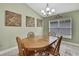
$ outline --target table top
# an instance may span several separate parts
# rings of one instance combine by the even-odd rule
[[[45,38],[41,36],[36,36],[38,37],[35,37],[31,39],[24,38],[22,41],[22,45],[23,44],[25,48],[40,48],[48,45],[55,41],[57,38],[55,37],[50,36],[49,38]]]

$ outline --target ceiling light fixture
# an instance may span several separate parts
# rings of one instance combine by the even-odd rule
[[[51,16],[55,11],[55,9],[53,9],[49,8],[49,6],[47,2],[46,7],[44,10],[42,8],[41,13],[45,16]]]

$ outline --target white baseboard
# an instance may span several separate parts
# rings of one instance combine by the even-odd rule
[[[70,42],[62,41],[62,43],[64,43],[75,46],[79,47],[79,44],[74,43]]]
[[[17,47],[13,47],[2,51],[0,51],[0,55],[4,54],[15,49],[17,49]]]

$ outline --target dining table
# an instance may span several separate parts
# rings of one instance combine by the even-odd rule
[[[49,45],[57,39],[57,37],[50,36],[48,37],[38,36],[33,37],[35,38],[27,38],[27,37],[22,39],[22,43],[25,49],[40,49],[41,48]]]

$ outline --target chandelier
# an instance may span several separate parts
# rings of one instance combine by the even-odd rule
[[[55,9],[53,9],[49,8],[48,2],[46,5],[46,8],[41,10],[41,13],[45,16],[51,16],[55,11]]]

